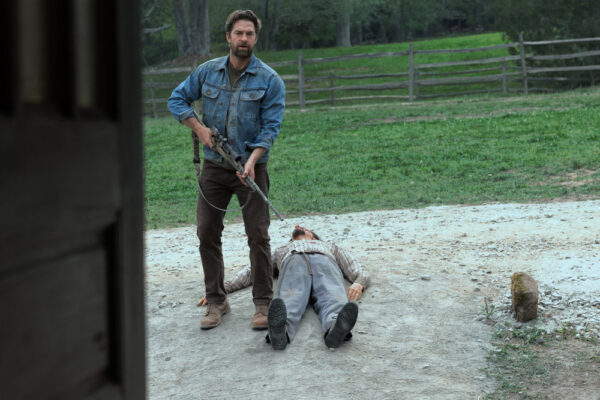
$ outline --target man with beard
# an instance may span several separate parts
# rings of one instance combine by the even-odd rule
[[[256,309],[251,323],[254,329],[266,329],[268,308],[273,292],[272,266],[269,231],[270,219],[268,205],[258,196],[252,196],[243,179],[250,175],[265,195],[268,195],[269,183],[267,164],[270,149],[279,133],[285,105],[285,86],[277,73],[252,54],[258,39],[261,22],[251,10],[238,10],[229,15],[226,22],[226,38],[230,48],[229,55],[208,61],[198,67],[173,91],[168,103],[169,109],[178,121],[191,129],[203,146],[204,161],[199,179],[200,188],[197,206],[197,233],[200,243],[200,253],[205,279],[206,297],[208,304],[206,315],[201,320],[201,329],[215,328],[221,321],[222,315],[230,310],[224,285],[224,268],[221,241],[225,211],[233,194],[237,195],[242,211],[250,252],[251,278],[253,285],[253,301]],[[214,127],[224,134],[232,148],[242,156],[243,174],[237,173],[212,147],[212,131],[207,127]],[[202,121],[205,127],[195,119],[191,103],[202,99]]]

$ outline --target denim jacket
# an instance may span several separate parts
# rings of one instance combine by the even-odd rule
[[[227,126],[228,143],[242,156],[242,163],[246,162],[254,148],[259,147],[268,149],[256,163],[267,163],[269,156],[269,150],[279,133],[285,105],[285,86],[278,74],[254,55],[249,64],[238,80],[233,88],[231,88],[227,66],[229,55],[205,62],[199,66],[178,86],[174,89],[168,101],[168,106],[171,112],[179,122],[193,116],[192,102],[202,98],[202,120],[207,127],[215,127],[224,135],[227,112],[229,107],[229,118]],[[203,151],[205,160],[221,162],[223,157],[204,145]]]

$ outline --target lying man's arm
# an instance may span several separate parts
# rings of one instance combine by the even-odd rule
[[[226,293],[228,294],[252,285],[251,276],[251,266],[249,265],[244,268],[236,273],[234,277],[224,283]],[[199,306],[203,306],[207,304],[206,300],[206,296],[203,296],[196,305]]]
[[[337,262],[345,278],[349,280],[352,284],[347,290],[347,296],[350,301],[357,301],[361,297],[363,292],[370,284],[370,276],[368,271],[357,259],[353,257],[351,253],[332,243],[333,252]]]
[[[251,277],[251,266],[249,265],[244,268],[236,273],[234,277],[224,283],[226,293],[229,294],[238,290],[251,286],[252,282]],[[273,267],[274,275],[278,270],[278,261],[280,257],[276,250],[273,256]],[[207,304],[206,297],[205,295],[198,301],[197,306],[203,306]]]

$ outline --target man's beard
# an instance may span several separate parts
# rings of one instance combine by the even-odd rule
[[[253,53],[253,49],[249,47],[249,46],[244,49],[240,49],[239,45],[238,47],[233,47],[231,48],[233,55],[234,55],[238,58],[243,59],[247,59],[251,57]]]

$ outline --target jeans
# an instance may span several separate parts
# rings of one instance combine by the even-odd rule
[[[344,286],[343,275],[338,265],[329,257],[322,254],[306,254],[298,253],[287,258],[282,267],[278,281],[277,296],[283,300],[286,306],[287,313],[286,328],[289,340],[292,341],[296,334],[302,317],[309,303],[312,305],[320,320],[324,335],[334,323],[340,310],[348,300]]]
[[[216,163],[206,160],[203,164],[200,180],[202,191],[210,203],[222,209],[227,208],[233,194],[237,195],[240,206],[246,203],[249,195],[251,196],[247,205],[242,211],[243,219],[250,249],[251,276],[253,285],[252,295],[254,304],[259,305],[268,305],[273,295],[273,270],[271,257],[270,240],[268,230],[270,223],[270,216],[268,206],[259,195],[254,193],[240,181],[234,170],[226,169]],[[197,207],[197,233],[200,243],[199,247],[205,279],[206,298],[209,304],[224,302],[227,296],[224,286],[224,268],[221,237],[224,228],[223,221],[225,212],[214,209],[199,193]],[[266,163],[255,164],[255,181],[264,194],[268,196],[269,184],[269,177]]]

